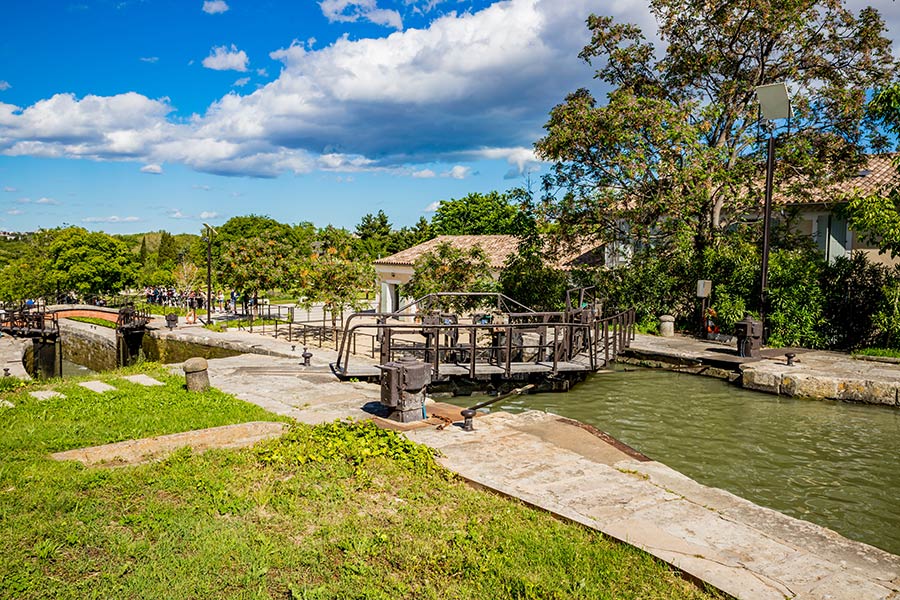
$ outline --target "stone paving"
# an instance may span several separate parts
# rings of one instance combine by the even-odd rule
[[[97,380],[93,380],[89,381],[79,382],[78,385],[93,392],[98,393],[104,393],[108,391],[112,391],[116,389],[115,387],[104,382]]]
[[[476,418],[476,432],[466,433],[458,425],[439,430],[431,425],[405,431],[410,439],[439,449],[442,463],[471,482],[521,500],[634,545],[739,598],[795,598],[900,599],[900,558],[862,543],[851,541],[828,529],[763,508],[724,491],[704,486],[665,466],[606,441],[578,423],[549,414],[532,411],[517,415],[500,412]],[[209,361],[211,385],[272,411],[311,424],[349,417],[356,419],[372,416],[363,407],[379,401],[379,386],[362,383],[339,383],[326,369],[334,353],[318,352],[311,367],[302,367],[297,360],[250,355]]]
[[[123,379],[136,384],[149,387],[156,386],[161,386],[165,384],[156,379],[145,374],[135,374],[137,375],[124,376]]]
[[[28,394],[38,400],[47,400],[55,398],[65,398],[65,395],[57,391],[51,390],[39,390],[35,391],[30,391]]]
[[[137,464],[161,458],[182,447],[190,446],[194,452],[200,453],[212,448],[234,448],[250,446],[262,440],[276,437],[282,434],[286,424],[278,422],[250,422],[132,440],[98,446],[58,452],[51,455],[56,461],[75,460],[89,466],[101,465],[108,466],[121,466]]]
[[[644,360],[668,362],[699,371],[732,369],[740,373],[740,383],[744,388],[789,396],[839,400],[900,406],[900,365],[877,361],[859,360],[843,353],[797,349],[764,349],[761,359],[738,358],[734,347],[680,335],[668,338],[638,334],[631,345],[630,354]],[[797,353],[793,366],[788,364],[784,354],[789,351]]]

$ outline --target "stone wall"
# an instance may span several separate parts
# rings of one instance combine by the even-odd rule
[[[59,323],[63,358],[70,361],[84,366],[94,371],[111,370],[117,368],[117,350],[116,333],[114,329],[61,319]]]

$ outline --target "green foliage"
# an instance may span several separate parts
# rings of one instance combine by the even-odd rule
[[[879,313],[886,306],[885,288],[889,282],[889,272],[886,267],[871,263],[863,253],[855,253],[848,258],[840,257],[822,270],[822,286],[824,294],[824,333],[828,347],[846,350],[851,350],[879,342],[879,330],[876,323]]]
[[[486,194],[471,193],[461,198],[441,201],[432,219],[432,228],[437,235],[478,235],[501,234],[516,234],[514,223],[519,208],[512,202],[513,198],[510,194],[493,191]]]
[[[26,380],[24,380],[11,376],[0,377],[0,393],[20,390],[29,386],[30,382]]]
[[[161,234],[157,255],[158,264],[165,269],[173,269],[178,258],[178,251],[176,246],[174,237],[167,231],[162,231]]]
[[[569,277],[567,273],[553,267],[545,251],[545,241],[539,234],[536,219],[528,196],[525,200],[516,217],[515,224],[519,238],[518,250],[507,258],[499,277],[500,291],[516,301],[537,311],[558,311],[564,308],[565,293],[569,286]]]
[[[414,262],[414,273],[409,282],[401,287],[401,295],[418,299],[430,294],[445,292],[494,292],[497,287],[492,277],[490,265],[484,252],[478,245],[465,250],[458,248],[445,241],[437,245],[432,251],[424,253]],[[477,300],[448,297],[437,301],[437,306],[442,309],[462,311],[473,309],[481,303]]]
[[[263,233],[258,236],[232,240],[223,244],[217,280],[225,285],[255,296],[261,291],[283,286],[288,284],[288,274],[298,258],[295,250],[292,246],[268,233]]]
[[[900,189],[893,189],[886,193],[867,196],[854,196],[849,198],[847,202],[837,207],[836,212],[847,219],[849,226],[854,232],[858,232],[861,238],[877,246],[882,253],[889,253],[893,258],[900,253]]]
[[[347,306],[353,310],[360,310],[366,306],[359,293],[373,288],[375,277],[374,270],[370,263],[349,259],[349,248],[342,253],[337,248],[327,247],[323,254],[311,256],[308,260],[298,262],[292,277],[292,289],[299,298],[299,305],[308,308],[316,303],[322,303],[324,309],[332,315],[332,326],[336,326],[336,318]]]
[[[893,348],[886,348],[871,347],[867,348],[858,349],[853,353],[856,355],[882,357],[900,359],[900,350]]]
[[[759,210],[756,199],[762,196],[762,161],[750,150],[757,146],[758,102],[753,90],[761,84],[788,81],[794,113],[791,135],[778,135],[778,191],[800,198],[856,173],[866,147],[883,147],[887,139],[878,123],[863,111],[867,91],[888,84],[897,71],[881,16],[871,7],[854,14],[839,0],[820,3],[760,2],[719,4],[714,11],[703,1],[652,0],[650,6],[663,47],[659,52],[636,25],[617,23],[610,17],[592,16],[587,20],[592,38],[579,57],[597,67],[596,78],[611,91],[602,107],[587,89],[577,90],[551,111],[544,138],[536,143],[537,155],[556,164],[545,181],[548,213],[559,220],[560,233],[574,237],[593,236],[608,243],[624,237],[668,245],[689,237],[697,255],[730,225]]]
[[[257,447],[256,454],[262,464],[287,467],[340,459],[356,467],[380,457],[388,458],[401,467],[416,473],[433,473],[448,474],[434,460],[435,452],[426,446],[415,444],[396,432],[379,428],[371,421],[337,421],[311,429],[304,427],[294,427],[280,438]]]
[[[820,279],[824,260],[803,251],[780,250],[770,255],[768,297],[769,311],[766,317],[770,335],[768,343],[773,346],[800,346],[810,348],[821,348],[825,346],[826,339],[822,331],[825,320],[824,307],[826,299],[820,284]]]
[[[60,384],[69,398],[38,401],[23,393],[3,395],[16,405],[0,418],[0,536],[5,544],[0,573],[3,595],[18,598],[229,598],[427,598],[508,600],[530,598],[626,598],[669,599],[719,597],[698,588],[641,551],[500,496],[473,489],[436,466],[430,450],[413,445],[397,434],[377,431],[369,424],[296,425],[283,439],[263,443],[258,449],[210,450],[200,455],[185,447],[162,461],[129,468],[86,468],[73,461],[57,462],[47,452],[242,421],[276,419],[258,408],[217,392],[190,394],[181,390],[181,379],[156,366],[148,371],[167,385],[150,389],[109,376],[122,393],[93,394],[76,385]]]
[[[137,267],[134,255],[123,242],[101,232],[89,232],[83,228],[71,227],[56,232],[46,250],[46,266],[44,272],[47,281],[53,284],[55,288],[63,292],[73,291],[83,296],[97,295],[106,292],[116,292],[134,284],[136,280]]]

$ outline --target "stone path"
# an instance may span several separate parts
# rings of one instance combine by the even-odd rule
[[[145,374],[135,374],[137,375],[124,376],[123,379],[136,384],[146,386],[160,386],[165,385],[156,379]]]
[[[103,393],[109,391],[115,390],[115,387],[104,382],[97,380],[90,380],[92,381],[79,382],[78,385],[84,388],[97,393]]]
[[[848,539],[828,529],[763,508],[719,489],[705,487],[679,473],[592,433],[589,427],[553,415],[532,411],[516,415],[499,412],[476,419],[476,432],[466,433],[458,425],[439,430],[430,425],[405,432],[410,439],[441,450],[443,464],[471,482],[519,499],[638,547],[741,599],[808,598],[862,600],[900,599],[900,557]],[[343,417],[364,418],[370,416],[362,407],[379,399],[379,386],[365,383],[338,383],[325,366],[332,358],[320,351],[309,368],[300,367],[297,360],[248,356],[209,360],[211,385],[272,411],[310,424]]]
[[[60,452],[51,455],[56,461],[75,460],[87,465],[122,466],[136,464],[160,459],[180,448],[190,446],[194,452],[203,452],[212,448],[233,448],[250,446],[262,440],[278,437],[287,425],[279,422],[263,422],[259,421],[204,429],[167,435],[158,436]]]
[[[51,390],[38,390],[29,392],[29,395],[39,400],[47,400],[55,398],[65,398],[65,395],[57,391]]]
[[[676,364],[695,365],[699,368],[723,366],[723,361],[731,361],[731,368],[739,370],[741,386],[749,389],[790,396],[840,400],[900,406],[900,365],[856,359],[843,353],[797,349],[778,349],[764,350],[761,359],[738,359],[734,347],[680,335],[669,338],[637,334],[629,353],[642,359],[668,361]],[[793,365],[788,365],[784,354],[787,350],[798,353]]]

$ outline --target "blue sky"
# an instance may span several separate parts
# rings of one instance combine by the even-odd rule
[[[592,11],[649,27],[652,22],[645,4],[603,0],[298,0],[33,0],[6,4],[0,30],[0,229],[19,231],[69,224],[119,233],[164,229],[176,232],[198,232],[203,221],[216,224],[240,214],[266,214],[285,222],[309,221],[352,228],[365,213],[384,210],[396,226],[412,224],[443,199],[535,182],[546,169],[531,152],[551,108],[578,86],[592,86],[592,70],[576,58],[588,35],[583,22]],[[876,3],[892,27],[899,9],[889,0]]]

